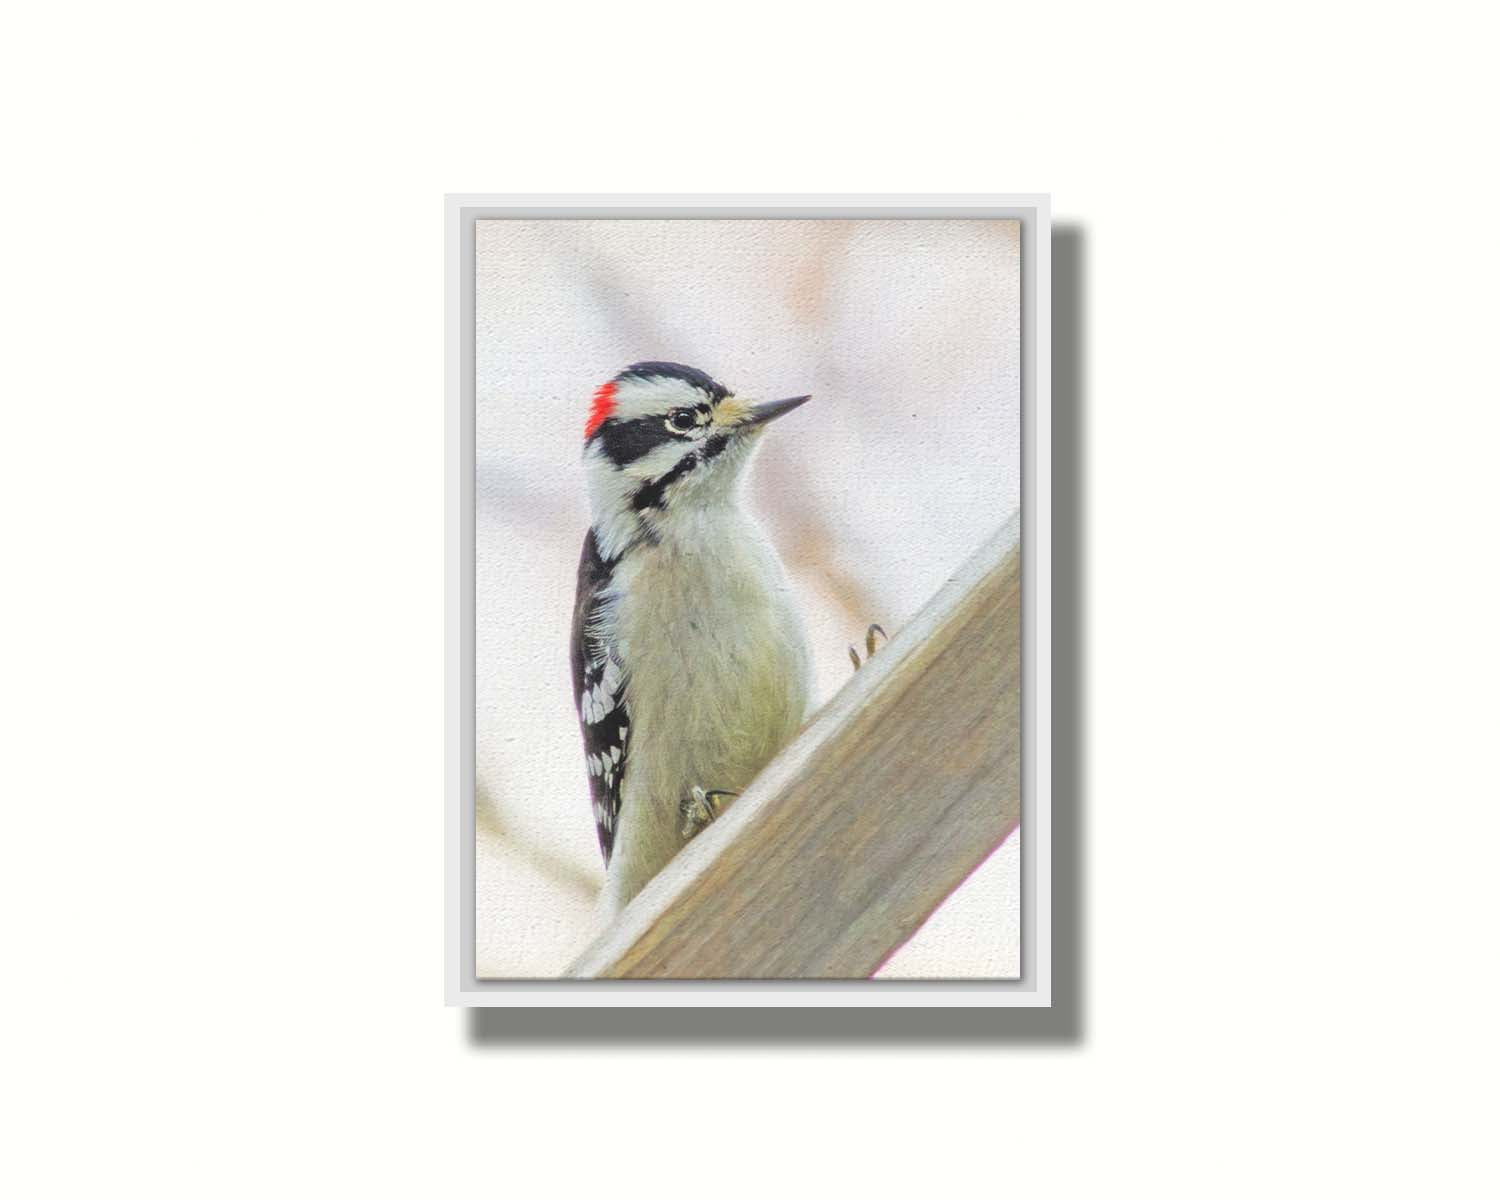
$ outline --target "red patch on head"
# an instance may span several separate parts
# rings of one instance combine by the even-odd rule
[[[595,392],[585,429],[585,439],[590,438],[600,426],[614,412],[616,383],[612,381],[600,386]]]

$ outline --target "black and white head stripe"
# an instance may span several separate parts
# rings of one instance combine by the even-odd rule
[[[611,382],[609,410],[587,438],[589,444],[597,444],[616,466],[628,466],[660,446],[676,441],[690,440],[697,432],[684,416],[680,423],[686,427],[677,429],[666,419],[670,413],[684,412],[696,418],[696,424],[706,423],[714,407],[731,394],[726,387],[698,369],[675,363],[650,362],[633,364]]]
[[[728,389],[701,370],[681,364],[666,362],[643,362],[631,365],[617,376],[615,381],[617,385],[628,380],[662,380],[673,379],[681,381],[704,393],[714,404],[729,395]]]

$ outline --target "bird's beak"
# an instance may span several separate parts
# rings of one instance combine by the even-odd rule
[[[812,398],[809,394],[785,399],[766,402],[751,406],[747,417],[743,423],[746,426],[758,426],[763,425],[799,407]]]

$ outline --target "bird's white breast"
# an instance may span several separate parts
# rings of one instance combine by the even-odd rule
[[[738,791],[796,734],[805,717],[810,693],[810,661],[802,625],[777,556],[753,522],[735,507],[724,505],[673,514],[658,543],[638,546],[620,561],[612,581],[611,625],[617,650],[624,665],[630,718],[630,756],[624,780],[618,839],[610,866],[611,888],[625,901],[682,846],[677,806],[693,786]]]

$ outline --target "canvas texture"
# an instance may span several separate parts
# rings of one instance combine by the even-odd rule
[[[571,683],[570,638],[580,547],[591,520],[580,457],[590,400],[600,385],[632,362],[657,359],[693,364],[748,398],[763,399],[812,393],[807,421],[770,429],[749,469],[744,501],[781,557],[808,632],[815,706],[836,693],[852,673],[847,649],[873,620],[897,631],[1017,507],[1020,499],[1020,229],[1007,220],[482,220],[476,233],[476,960],[481,978],[552,978],[563,972],[597,929],[596,906],[604,876]],[[1015,978],[1020,968],[1019,830],[978,869],[880,969],[879,978]]]

